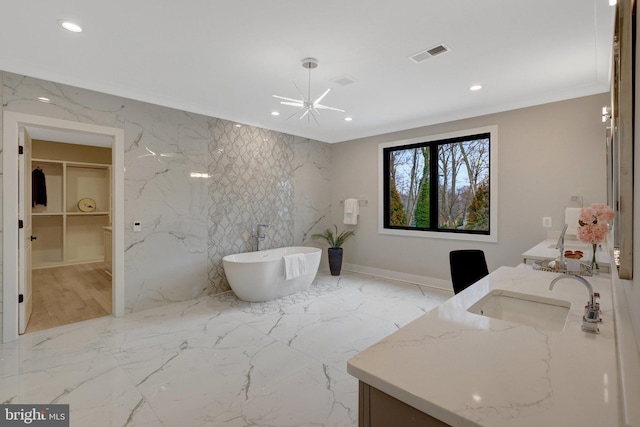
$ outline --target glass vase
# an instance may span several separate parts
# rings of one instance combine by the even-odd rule
[[[597,248],[597,243],[593,243],[592,246],[592,259],[590,265],[591,270],[592,274],[596,275],[599,274],[599,267],[596,256]]]

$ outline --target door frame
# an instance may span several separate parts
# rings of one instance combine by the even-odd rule
[[[22,244],[22,248],[18,247],[18,292],[23,295],[23,302],[18,304],[18,334],[25,334],[33,309],[32,272],[33,230],[32,207],[27,205],[34,200],[32,196],[33,191],[32,158],[32,140],[27,128],[20,126],[18,143],[23,146],[23,153],[18,156],[18,214],[23,223],[23,227],[18,229],[18,245]]]
[[[112,154],[112,223],[113,229],[112,240],[112,314],[117,317],[124,316],[124,302],[124,133],[123,129],[8,111],[3,112],[3,137],[2,208],[3,218],[2,241],[3,246],[2,281],[2,343],[18,339],[18,188],[17,184],[18,168],[18,143],[19,127],[37,127],[97,134],[113,137]]]

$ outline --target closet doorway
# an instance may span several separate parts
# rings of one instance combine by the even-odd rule
[[[71,283],[73,275],[87,277],[88,271],[95,268],[107,277],[102,282],[111,285],[111,315],[124,316],[124,130],[122,129],[8,111],[3,112],[3,177],[2,184],[3,218],[2,343],[18,339],[19,331],[26,322],[18,320],[28,316],[27,301],[33,302],[28,284],[32,273],[47,269],[72,267],[77,270],[57,274],[64,281]],[[95,137],[108,139],[111,143],[111,163],[73,159],[41,158],[38,150],[32,159],[52,169],[47,177],[47,206],[31,207],[31,194],[25,194],[24,188],[32,189],[32,172],[38,165],[30,160],[25,165],[27,147],[22,147],[20,136],[29,132],[34,133],[34,139],[45,141],[62,141],[66,144],[89,145],[72,138],[76,137],[85,140]],[[24,268],[25,261],[33,262],[28,253],[29,243],[37,241],[38,236],[24,231],[33,219],[38,234],[55,238],[45,240],[49,243],[37,248],[35,264],[41,268]],[[88,181],[94,185],[106,177],[106,187],[92,195],[79,196]],[[38,130],[46,131],[48,135],[57,133],[66,135],[72,139],[38,136]],[[96,296],[94,305],[109,307],[108,299]],[[111,253],[111,280],[104,260],[108,261]],[[59,180],[60,196],[54,189],[55,179]],[[84,183],[73,182],[79,175]],[[103,235],[99,239],[97,230],[102,230]],[[103,236],[111,231],[111,239]],[[82,231],[90,231],[86,236]],[[59,170],[57,179],[55,169]]]
[[[34,127],[24,129],[31,137],[32,208],[31,213],[32,236],[31,315],[19,329],[27,333],[108,315],[112,313],[111,241],[112,236],[111,209],[111,187],[112,138],[78,138],[79,142],[70,142],[67,135],[52,134],[45,129]]]

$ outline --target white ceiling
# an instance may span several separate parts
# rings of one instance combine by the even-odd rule
[[[120,0],[98,1],[74,0],[3,0],[0,6],[0,69],[323,141],[335,142],[608,91],[614,8],[605,0],[389,0]],[[309,72],[300,65],[304,57],[317,57],[320,66],[311,72],[311,99],[332,88],[322,104],[342,108],[347,112],[321,111],[318,124],[289,117],[296,108],[280,105],[272,94],[299,98],[294,82],[306,93]],[[409,55],[443,43],[452,50],[417,65],[407,59]],[[59,19],[74,20],[86,29],[80,34],[69,33],[55,23]],[[333,80],[346,75],[356,81],[343,87]],[[483,84],[482,91],[469,92],[470,84]],[[270,111],[279,109],[281,116],[272,117]],[[346,115],[354,118],[350,123],[343,120]]]

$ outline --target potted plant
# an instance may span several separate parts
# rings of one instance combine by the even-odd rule
[[[313,234],[312,239],[323,239],[329,244],[328,252],[329,268],[330,266],[331,275],[336,276],[340,275],[342,263],[343,253],[342,245],[351,237],[355,236],[355,232],[345,230],[339,233],[337,227],[334,223],[335,232],[329,228],[320,234]]]

